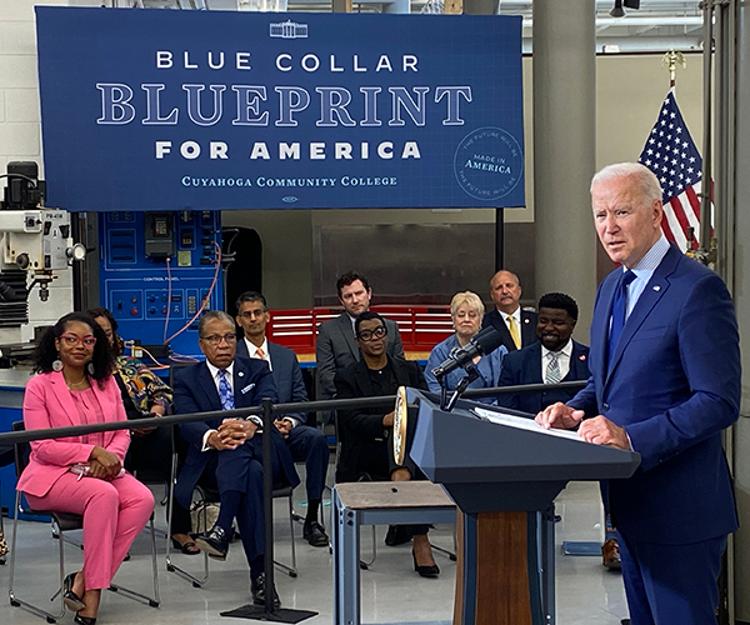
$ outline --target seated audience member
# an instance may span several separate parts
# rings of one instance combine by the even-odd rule
[[[355,321],[360,314],[369,310],[372,294],[372,290],[366,277],[356,272],[348,272],[339,277],[336,284],[339,301],[345,310],[339,316],[323,323],[319,326],[316,344],[316,373],[317,399],[332,399],[335,394],[334,376],[337,371],[355,363],[361,358],[354,330]],[[386,348],[388,355],[404,358],[403,347],[397,324],[389,319],[384,319],[387,331]]]
[[[482,323],[483,328],[490,326],[495,328],[503,338],[503,344],[509,352],[519,349],[536,341],[535,333],[536,313],[532,311],[523,310],[520,305],[522,290],[519,277],[513,272],[506,270],[501,270],[494,274],[490,281],[490,295],[495,307],[485,314]]]
[[[536,334],[540,341],[506,356],[498,386],[511,386],[527,384],[553,384],[558,382],[583,381],[589,379],[588,347],[571,339],[578,317],[578,306],[572,298],[562,293],[549,293],[540,298]],[[530,413],[534,415],[556,402],[566,403],[575,396],[577,390],[559,390],[500,394],[497,399],[498,405]],[[602,546],[603,565],[610,570],[620,569],[620,558],[619,547],[608,514],[605,514],[607,527],[605,541]],[[603,499],[606,508],[607,497],[603,492]]]
[[[171,411],[172,401],[172,389],[160,379],[141,361],[123,354],[123,341],[117,332],[118,326],[117,321],[109,310],[100,307],[87,311],[104,331],[115,356],[115,379],[121,392],[127,418],[132,420],[146,417],[163,416]],[[130,471],[149,471],[169,481],[171,474],[171,437],[169,428],[137,428],[132,431],[131,445],[125,460],[125,467]],[[171,528],[172,544],[183,553],[193,555],[201,553],[190,536],[191,524],[189,511],[173,501]]]
[[[403,467],[394,464],[391,444],[394,410],[385,411],[382,407],[338,410],[337,434],[340,442],[340,455],[336,473],[336,482],[349,482],[365,480],[381,481],[394,480],[425,479],[409,458]],[[425,383],[418,364],[386,353],[387,325],[379,314],[367,311],[360,314],[356,321],[355,330],[361,355],[361,360],[337,372],[335,379],[336,391],[338,399],[394,395],[399,386],[408,386],[425,389]],[[428,526],[402,526],[397,530],[393,525],[385,542],[391,546],[412,540],[414,568],[422,577],[437,577],[440,571],[434,560],[427,534]]]
[[[218,490],[220,501],[219,516],[213,528],[195,536],[197,546],[214,558],[226,559],[232,521],[237,520],[243,546],[250,569],[251,591],[255,605],[264,605],[267,591],[272,593],[274,605],[281,605],[275,588],[266,588],[265,569],[262,444],[259,429],[263,421],[254,416],[244,419],[223,419],[218,416],[210,421],[185,423],[179,429],[189,446],[186,459],[177,479],[174,497],[185,507],[189,506],[194,488],[200,483]],[[208,311],[201,319],[199,325],[199,345],[207,361],[177,370],[174,379],[174,405],[176,413],[187,413],[228,410],[259,405],[264,397],[276,401],[276,391],[268,364],[258,359],[236,358],[237,342],[234,320],[223,311]],[[289,451],[275,428],[272,434],[274,483],[296,486],[299,482]]]
[[[539,341],[505,356],[498,386],[509,386],[529,384],[553,384],[570,381],[587,380],[589,376],[588,356],[589,348],[571,339],[578,317],[578,306],[572,298],[562,293],[550,293],[540,297],[536,333]],[[497,398],[498,405],[530,413],[535,415],[546,407],[558,401],[566,402],[576,394],[577,390],[554,390],[548,391],[509,393],[499,394]]]
[[[450,304],[452,321],[456,333],[435,346],[430,354],[425,371],[425,377],[429,390],[436,393],[441,391],[440,383],[431,371],[445,360],[454,349],[466,346],[469,342],[480,330],[480,326],[484,312],[484,306],[479,296],[470,291],[454,294]],[[503,359],[509,351],[502,345],[476,362],[479,377],[470,383],[468,388],[490,388],[496,386],[503,364]],[[460,368],[452,371],[444,377],[443,382],[448,390],[454,390],[466,373]],[[494,404],[494,397],[480,397],[478,401]]]
[[[236,322],[244,330],[244,339],[238,342],[237,351],[238,356],[256,358],[266,361],[270,367],[280,403],[303,402],[308,401],[307,393],[298,360],[294,352],[283,346],[267,341],[265,331],[270,318],[265,297],[260,292],[248,291],[238,296]],[[277,417],[275,424],[284,439],[295,462],[306,462],[306,486],[308,501],[307,512],[302,534],[310,545],[318,547],[328,546],[329,539],[318,519],[330,454],[325,434],[319,429],[305,425],[306,415],[297,413]]]
[[[69,437],[59,440],[32,441],[29,463],[19,479],[17,488],[24,493],[32,509],[78,514],[83,516],[83,569],[65,577],[62,591],[65,605],[76,613],[74,620],[79,625],[93,625],[97,617],[102,589],[107,589],[136,536],[145,526],[153,511],[154,499],[149,489],[122,468],[130,442],[129,430],[118,430]],[[27,430],[97,424],[127,420],[119,389],[113,377],[114,358],[104,332],[88,314],[74,312],[64,316],[43,335],[35,356],[35,370],[38,374],[27,383],[23,403],[24,424]]]

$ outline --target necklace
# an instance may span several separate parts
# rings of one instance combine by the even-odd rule
[[[66,381],[67,386],[72,389],[77,388],[81,388],[87,385],[88,381],[85,375],[84,375],[82,379],[80,381],[76,382],[70,382]]]

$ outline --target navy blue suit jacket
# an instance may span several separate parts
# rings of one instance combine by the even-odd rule
[[[515,351],[505,356],[499,380],[498,386],[505,386],[543,383],[541,364],[541,344],[537,342],[529,346]],[[546,407],[558,401],[565,403],[575,395],[575,391],[565,390],[551,390],[540,392],[512,393],[498,394],[497,399],[498,405],[530,413],[534,415]],[[583,380],[587,380],[590,374],[588,357],[589,351],[588,347],[573,340],[573,346],[568,374],[560,381],[565,382]]]
[[[174,408],[176,414],[222,410],[217,388],[205,362],[177,370],[174,377]],[[193,491],[213,454],[226,452],[209,451],[201,452],[205,431],[218,428],[222,419],[217,418],[209,421],[188,423],[180,426],[180,433],[189,445],[185,463],[178,477],[175,494],[178,501],[189,503]],[[265,397],[277,402],[277,392],[267,363],[261,360],[237,357],[234,362],[233,379],[233,389],[236,408],[256,407]],[[292,459],[282,437],[274,430],[273,435],[274,448],[287,482],[294,487],[300,483]]]
[[[288,348],[269,341],[267,344],[272,365],[272,375],[276,389],[279,403],[302,402],[309,401],[301,369],[295,352]],[[237,346],[237,355],[246,358],[250,358],[245,339],[240,339]],[[302,413],[292,413],[287,416],[295,417],[301,425],[306,424],[307,415]]]
[[[705,267],[671,247],[648,283],[627,320],[615,353],[611,370],[607,370],[607,337],[615,288],[622,268],[614,271],[601,283],[597,293],[591,331],[590,367],[592,375],[588,383],[567,405],[585,410],[588,417],[599,413],[626,429],[634,450],[641,454],[641,466],[631,479],[609,481],[610,510],[616,527],[634,541],[668,544],[689,544],[728,534],[738,527],[732,484],[721,444],[721,432],[738,418],[740,395],[740,364],[738,331],[732,300],[721,278]]]
[[[499,332],[502,337],[502,343],[507,349],[509,353],[517,350],[507,326],[500,313],[495,307],[485,314],[482,323],[482,328],[493,327]],[[538,316],[536,312],[521,308],[521,344],[522,348],[532,344],[537,341],[536,328]]]

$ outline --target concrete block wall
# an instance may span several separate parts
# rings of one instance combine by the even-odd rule
[[[0,173],[5,173],[8,162],[18,160],[32,160],[38,162],[40,169],[40,177],[44,178],[42,153],[34,5],[99,5],[94,2],[85,3],[60,0],[48,0],[44,2],[36,2],[32,0],[0,0]],[[50,295],[47,302],[41,302],[36,287],[29,297],[30,323],[21,329],[18,340],[26,340],[32,337],[34,326],[51,324],[73,308],[72,271],[66,270],[50,285]],[[5,186],[5,180],[0,178],[0,190]]]

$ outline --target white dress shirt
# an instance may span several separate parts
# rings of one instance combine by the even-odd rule
[[[636,277],[627,287],[628,291],[627,297],[626,320],[632,312],[646,286],[652,277],[655,270],[663,260],[669,250],[670,245],[663,233],[657,241],[634,267],[627,268],[623,266],[623,271],[632,270]]]
[[[561,382],[568,374],[570,369],[570,362],[572,355],[573,343],[571,338],[567,343],[560,351],[556,352],[560,373]],[[546,384],[546,373],[547,367],[550,361],[550,356],[553,352],[542,345],[541,346],[541,380]]]
[[[270,370],[273,371],[267,338],[265,337],[261,346],[257,347],[245,337],[243,340],[245,341],[248,352],[250,358],[254,358],[264,360],[268,365]],[[296,427],[299,423],[296,418],[288,415],[282,416],[281,420],[289,422],[292,428]],[[265,355],[262,359],[258,354],[258,349],[261,349]]]
[[[516,323],[519,334],[522,339],[521,320],[521,308],[519,305],[513,313],[506,313],[498,309],[498,313],[499,313],[509,331],[510,331],[510,324],[507,317],[513,317]]]
[[[220,372],[223,371],[206,360],[206,364],[216,387],[217,392],[220,396]],[[227,381],[230,389],[234,396],[233,379],[234,360],[225,370],[227,374]]]
[[[256,346],[250,341],[245,337],[244,339],[248,352],[250,358],[254,358],[264,360],[268,365],[270,370],[273,370],[269,350],[267,338],[264,337],[263,343],[258,347]],[[263,351],[264,355],[262,358],[257,354],[259,349]]]
[[[219,387],[220,383],[220,373],[222,370],[216,367],[207,360],[206,364],[216,387],[217,393],[221,396]],[[234,397],[234,382],[233,378],[234,360],[225,370],[227,374],[227,382]],[[213,449],[208,443],[209,436],[218,430],[210,429],[203,434],[203,445],[201,449],[202,453]],[[246,418],[256,424],[259,428],[262,427],[262,420],[254,414]]]

